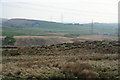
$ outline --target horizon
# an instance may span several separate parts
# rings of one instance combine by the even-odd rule
[[[0,18],[1,19],[9,19],[7,20],[16,19],[23,19],[30,20],[43,21],[50,22],[54,22],[56,21],[50,21],[44,20],[38,19],[40,20],[36,19],[26,18]],[[103,22],[93,22],[95,25],[95,23],[102,24],[118,24],[118,22],[114,23],[116,22],[111,23],[113,22],[109,23],[106,22],[107,23]],[[91,22],[86,22],[84,23],[78,23],[81,24],[91,24]],[[63,22],[64,23],[72,23],[73,24],[78,22]],[[63,23],[61,22],[56,22],[57,23]]]
[[[56,22],[69,23],[91,23],[92,21],[102,23],[118,23],[118,1],[120,0],[110,0],[112,1],[104,0],[98,1],[94,0],[88,1],[90,0],[69,0],[63,1],[65,0],[50,0],[52,1],[46,0],[27,0],[2,0],[0,4],[1,4],[0,8],[2,9],[2,14],[1,14],[3,18],[9,18],[7,19],[16,18],[22,18],[29,19],[40,20]]]

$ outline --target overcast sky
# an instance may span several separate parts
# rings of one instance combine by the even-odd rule
[[[62,22],[60,21],[67,22],[72,22],[87,23],[92,21],[92,18],[94,22],[101,22],[114,23],[118,21],[118,1],[120,0],[0,0],[0,11],[2,8],[2,17],[5,18],[10,18],[8,19],[15,18],[24,18],[31,19],[44,20],[51,21]],[[1,16],[1,12],[0,14]]]

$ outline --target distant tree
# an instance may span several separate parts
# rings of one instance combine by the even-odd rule
[[[16,39],[12,36],[7,36],[2,40],[2,44],[5,45],[14,45],[16,41]]]

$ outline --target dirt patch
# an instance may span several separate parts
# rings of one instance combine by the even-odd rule
[[[50,45],[54,44],[67,43],[71,43],[72,42],[69,38],[57,36],[14,36],[15,39],[16,37],[16,41],[15,45],[18,46],[37,46]]]
[[[116,37],[107,36],[93,35],[87,35],[85,36],[81,36],[72,38],[68,37],[58,36],[14,36],[14,37],[16,40],[15,46],[39,46],[48,45],[57,44],[66,43],[70,43],[82,41],[103,41],[101,40],[110,41],[116,41],[119,39]],[[4,38],[6,36],[0,36],[0,38]],[[54,33],[52,34],[56,34],[58,33]]]
[[[118,37],[108,36],[95,35],[88,35],[84,36],[80,36],[73,39],[73,41],[89,41],[87,40],[92,41],[100,41],[104,40],[109,41],[118,41]]]

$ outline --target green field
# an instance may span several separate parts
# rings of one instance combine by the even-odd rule
[[[92,35],[90,34],[98,35],[102,35],[117,36],[118,28],[117,23],[94,23],[93,26],[93,34],[91,31],[91,23],[85,24],[76,24],[60,23],[54,22],[42,21],[36,20],[20,19],[11,19],[3,23],[2,31],[2,35],[5,36],[9,35],[16,36],[37,36],[41,35],[45,36],[43,35],[48,36],[46,35],[51,36],[48,34],[42,34],[45,33],[65,33],[70,34],[85,35]]]
[[[86,35],[90,35],[91,33],[91,28],[86,26],[75,26],[74,24],[73,28],[64,29],[64,28],[59,29],[55,28],[47,29],[48,28],[34,27],[28,27],[22,28],[8,27],[3,27],[2,30],[2,35],[5,36],[9,35],[18,36],[32,36],[37,35],[35,36],[40,35],[43,33],[64,33],[75,34]],[[106,33],[103,35],[107,35],[108,33],[108,35],[117,36],[117,34],[114,29],[105,29],[99,28],[101,29],[98,28],[96,29],[94,29],[94,34],[101,33]],[[63,26],[66,27],[66,25]]]

